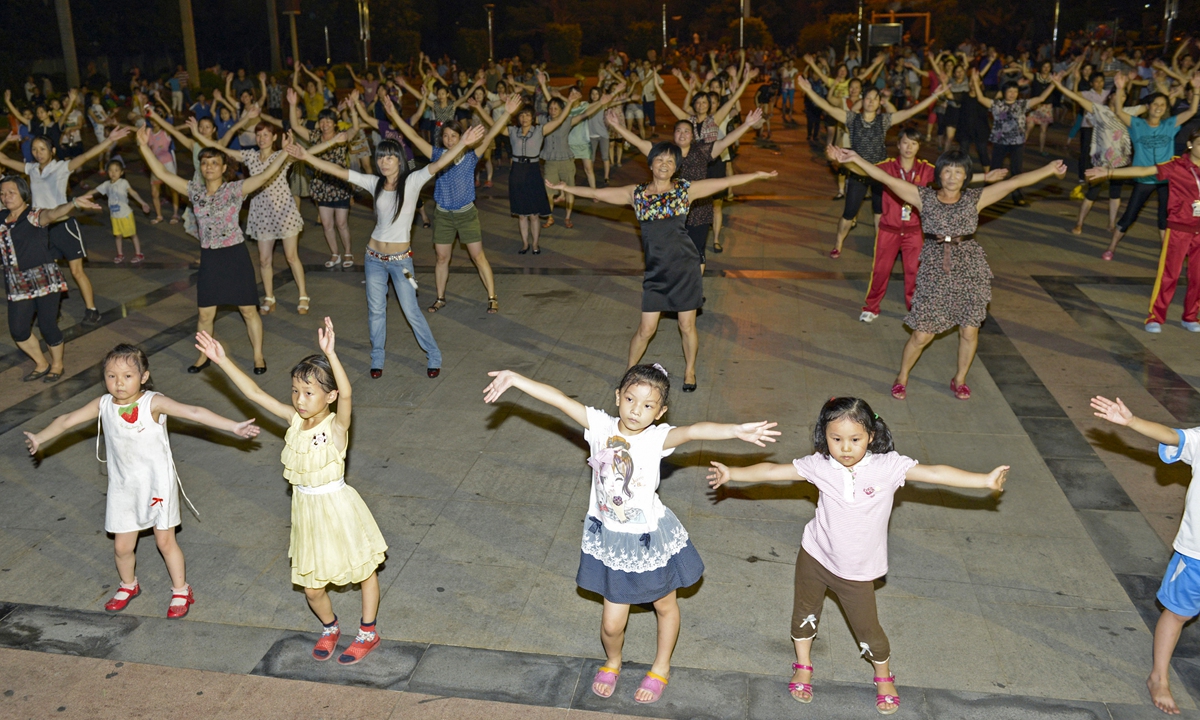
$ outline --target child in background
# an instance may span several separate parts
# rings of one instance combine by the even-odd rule
[[[1181,714],[1169,687],[1170,663],[1184,625],[1200,613],[1200,498],[1197,492],[1197,450],[1200,446],[1200,428],[1177,429],[1136,417],[1118,397],[1115,401],[1097,395],[1090,400],[1096,416],[1118,425],[1125,426],[1159,443],[1159,455],[1163,462],[1170,464],[1181,460],[1192,467],[1192,481],[1187,490],[1184,512],[1173,546],[1174,553],[1168,565],[1156,597],[1164,608],[1155,628],[1152,655],[1152,669],[1146,683],[1154,705],[1167,714]]]
[[[657,702],[669,680],[671,658],[681,624],[676,590],[696,584],[703,573],[704,565],[678,518],[662,503],[657,493],[661,458],[673,453],[675,448],[689,441],[739,439],[765,448],[764,442],[775,442],[774,423],[719,424],[704,422],[682,427],[654,423],[666,413],[670,386],[666,371],[659,364],[631,366],[616,389],[617,417],[578,402],[554,387],[531,380],[509,370],[488,373],[494,379],[484,390],[486,403],[493,403],[511,386],[555,408],[583,427],[591,449],[592,487],[576,582],[580,587],[604,597],[601,632],[606,661],[593,678],[592,691],[603,699],[612,696],[622,667],[622,650],[631,604],[653,604],[658,620],[657,655],[633,698],[642,705]]]
[[[132,209],[129,204],[129,198],[133,197],[141,206],[144,213],[149,213],[151,207],[130,185],[124,177],[124,163],[119,158],[108,162],[107,173],[109,179],[83,197],[89,197],[94,194],[107,195],[113,233],[116,246],[116,254],[113,260],[114,264],[124,263],[123,238],[130,238],[134,246],[134,256],[130,264],[139,264],[144,261]]]
[[[969,472],[945,465],[925,466],[895,452],[889,428],[861,398],[835,397],[824,404],[813,432],[814,453],[787,464],[762,463],[744,468],[732,468],[712,460],[709,482],[714,489],[727,482],[812,482],[820,491],[815,517],[806,525],[796,567],[791,633],[797,658],[788,688],[795,701],[806,703],[813,701],[811,648],[822,611],[826,590],[834,591],[864,655],[875,665],[876,709],[882,715],[894,714],[901,705],[890,668],[890,645],[877,617],[873,580],[887,574],[887,532],[895,491],[907,481],[966,488],[1002,490],[1009,466],[1000,466],[985,474]]]
[[[260,430],[252,419],[239,422],[222,417],[205,408],[179,403],[151,390],[148,360],[141,348],[121,343],[107,354],[102,363],[106,394],[76,410],[58,417],[39,433],[24,432],[30,455],[72,427],[98,420],[104,437],[108,470],[108,484],[105,531],[114,534],[115,559],[121,582],[118,590],[104,608],[109,613],[121,612],[141,591],[135,572],[137,538],[141,531],[153,527],[157,547],[164,559],[173,585],[167,615],[170,619],[184,618],[195,601],[192,587],[186,582],[184,557],[174,535],[181,522],[177,488],[182,489],[173,460],[166,424],[168,416],[185,419],[246,438],[256,437]],[[99,436],[95,450],[99,459]]]
[[[326,586],[362,584],[362,621],[354,642],[337,658],[341,665],[357,664],[381,642],[375,625],[380,595],[376,568],[384,561],[387,547],[371,513],[357,492],[345,483],[344,471],[351,416],[351,384],[335,352],[335,334],[329,317],[318,331],[319,346],[325,355],[309,355],[291,370],[291,405],[269,396],[225,354],[223,347],[206,332],[197,333],[197,348],[219,366],[249,400],[289,423],[281,456],[285,477],[292,485],[290,556],[292,583],[303,587],[310,608],[323,625],[322,634],[311,654],[321,662],[334,656],[341,632]],[[337,413],[330,408],[336,401]]]

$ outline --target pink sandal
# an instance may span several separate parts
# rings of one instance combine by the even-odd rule
[[[829,252],[829,258],[836,259],[840,258],[841,252],[839,249],[835,248]]]
[[[811,683],[793,682],[789,682],[788,685],[789,694],[798,702],[805,704],[811,703],[813,699],[813,689]],[[792,663],[793,670],[805,670],[813,673],[813,667],[809,665],[802,665],[798,663]],[[808,697],[803,699],[793,694],[797,691],[807,693]]]
[[[600,697],[605,698],[611,697],[614,691],[620,671],[609,667],[601,666],[594,677],[592,688],[593,693]],[[602,694],[596,691],[596,685],[600,685],[608,689],[607,694]]]
[[[957,399],[964,400],[969,400],[971,396],[971,390],[965,383],[961,385],[956,385],[955,380],[952,378],[950,382],[950,388]]]
[[[638,690],[646,690],[653,694],[650,700],[643,700],[634,699],[640,704],[651,704],[657,702],[660,698],[665,687],[668,683],[667,679],[652,672],[648,672],[639,685]]]
[[[891,393],[892,397],[898,400],[906,400],[906,387],[904,384],[896,383],[891,387]]]
[[[900,699],[898,695],[882,694],[877,694],[876,705],[877,711],[882,715],[889,715],[893,714],[899,710],[900,703]],[[895,683],[895,676],[893,674],[888,677],[874,677],[873,682],[877,685],[883,682]],[[885,709],[882,705],[889,704],[893,706],[891,709]]]

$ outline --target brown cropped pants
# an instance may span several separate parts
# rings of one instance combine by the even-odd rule
[[[808,640],[816,636],[826,590],[832,590],[839,600],[864,656],[875,663],[887,662],[890,657],[890,644],[878,620],[873,581],[852,581],[841,578],[831,572],[801,548],[796,561],[793,614],[791,625],[791,635],[794,640]]]

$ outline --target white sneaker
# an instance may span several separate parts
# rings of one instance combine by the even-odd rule
[[[1162,327],[1160,323],[1156,322],[1150,322],[1145,324],[1144,328],[1146,332],[1153,333],[1161,333]]]
[[[866,323],[870,323],[874,321],[878,316],[879,314],[864,310],[861,314],[859,318],[860,321]]]
[[[1190,332],[1196,333],[1200,333],[1200,322],[1193,322],[1183,321],[1181,324],[1184,329]]]

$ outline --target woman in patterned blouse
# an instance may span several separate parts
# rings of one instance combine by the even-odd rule
[[[201,248],[197,287],[198,331],[212,334],[218,305],[236,305],[244,320],[252,347],[255,374],[263,374],[267,370],[262,348],[263,328],[258,308],[258,297],[254,271],[237,218],[245,198],[267,185],[290,159],[288,152],[279,152],[262,172],[240,181],[226,182],[227,162],[222,150],[207,147],[199,152],[200,180],[193,178],[190,182],[167,170],[148,147],[149,129],[144,126],[137,134],[139,150],[151,173],[174,191],[189,196],[196,219]],[[202,353],[197,362],[188,368],[189,373],[199,373],[212,362]],[[283,146],[285,151],[294,143],[290,132],[284,135]]]
[[[23,178],[11,175],[0,178],[0,202],[7,211],[0,222],[0,262],[3,266],[7,303],[7,315],[10,334],[19,348],[35,362],[35,368],[22,379],[27,382],[42,378],[47,384],[62,378],[65,340],[57,324],[58,308],[62,292],[68,290],[65,281],[49,250],[48,226],[65,218],[76,208],[99,209],[98,205],[82,197],[52,209],[33,210],[30,206],[31,190]],[[47,361],[36,338],[31,335],[35,314],[43,338],[49,347],[51,358]]]

